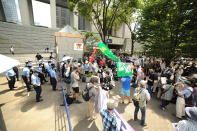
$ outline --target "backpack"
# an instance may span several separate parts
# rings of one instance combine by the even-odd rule
[[[70,96],[66,94],[65,97],[66,95],[66,101],[68,105],[72,104],[74,102],[75,98],[71,97]]]
[[[139,103],[141,95],[141,93],[143,89],[142,88],[139,92],[135,93],[132,99],[135,107],[139,107]]]
[[[89,87],[89,89],[86,85],[86,87],[82,92],[82,97],[84,100],[85,101],[89,101],[91,97],[90,95],[89,97],[89,91],[92,90],[90,89],[94,87]]]

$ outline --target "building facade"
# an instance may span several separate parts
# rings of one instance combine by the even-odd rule
[[[34,17],[35,17],[34,10],[32,4],[34,1],[38,1],[44,3],[48,5],[50,9],[50,20],[51,26],[48,28],[59,29],[57,28],[62,28],[67,25],[74,27],[79,30],[84,30],[94,32],[95,34],[99,34],[98,33],[96,29],[92,23],[83,18],[83,17],[72,12],[68,9],[65,0],[0,0],[0,7],[2,7],[0,10],[0,21],[12,22],[17,23],[23,25],[34,26],[40,23],[36,23]],[[130,42],[131,42],[129,30],[125,24],[122,24],[118,30],[114,31],[112,31],[112,36],[109,38],[113,40],[112,41],[109,45],[110,48],[122,49],[128,52],[132,49],[131,48]],[[135,46],[138,48],[134,50],[140,50],[139,46]]]

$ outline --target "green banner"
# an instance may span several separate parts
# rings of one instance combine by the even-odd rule
[[[112,59],[117,62],[120,61],[119,58],[114,55],[104,43],[100,42],[99,46],[98,46],[101,51],[108,57]]]
[[[116,63],[117,71],[117,76],[120,77],[128,76],[132,76],[133,72],[132,73],[131,67],[129,67],[126,63],[118,62]]]

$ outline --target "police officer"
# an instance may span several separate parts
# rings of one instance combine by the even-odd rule
[[[41,82],[42,85],[44,82],[48,82],[45,78],[43,70],[43,64],[42,63],[40,64],[39,65],[38,69],[39,73],[38,77],[40,78]]]
[[[17,67],[15,65],[13,68],[13,72],[14,71],[16,75],[15,76],[18,82],[19,80],[19,72]]]
[[[48,74],[49,77],[50,75],[51,65],[51,61],[47,61],[49,62],[45,64],[46,73],[47,75],[46,74],[46,78]]]
[[[35,91],[36,91],[36,102],[44,101],[43,100],[42,98],[41,100],[41,93],[42,91],[40,79],[38,76],[39,72],[38,70],[35,70],[31,77],[31,82]]]
[[[26,85],[26,87],[28,92],[31,91],[30,82],[30,70],[31,66],[30,65],[26,63],[26,65],[23,69],[22,74],[22,78],[23,80]]]
[[[55,65],[52,65],[51,68],[50,73],[50,77],[52,88],[55,92],[56,89],[57,83],[57,77],[56,72],[54,68],[55,68]]]
[[[11,91],[12,90],[16,87],[14,87],[16,79],[15,81],[15,73],[13,69],[9,69],[6,73],[6,77],[8,81],[8,85]]]

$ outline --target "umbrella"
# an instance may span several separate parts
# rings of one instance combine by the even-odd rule
[[[0,62],[1,60],[0,65],[0,73],[4,72],[10,69],[15,66],[19,65],[21,63],[19,61],[11,58],[3,55],[1,53],[0,55]]]
[[[62,61],[66,61],[70,59],[72,59],[72,57],[68,56],[66,56],[62,58]]]

